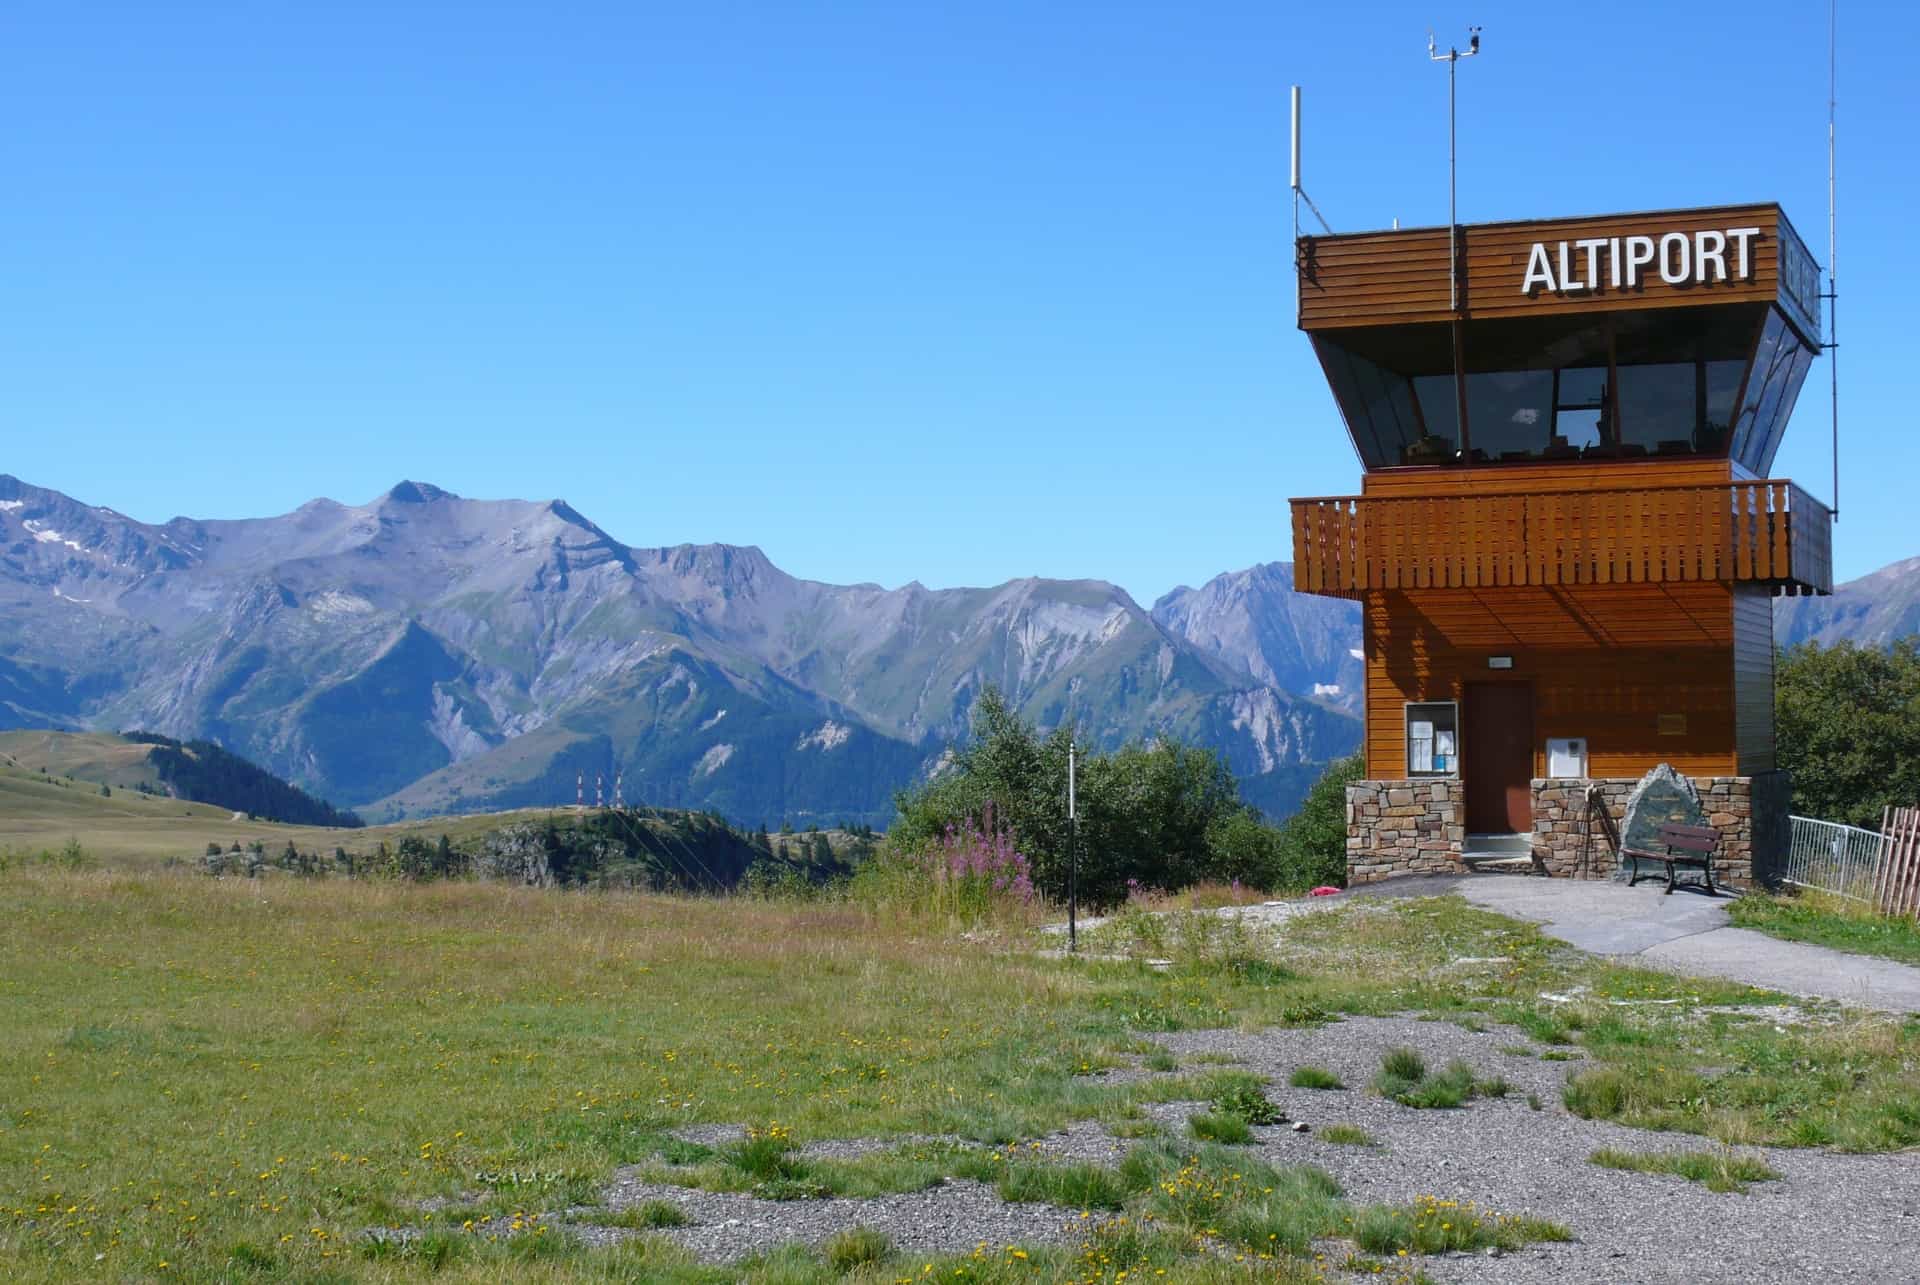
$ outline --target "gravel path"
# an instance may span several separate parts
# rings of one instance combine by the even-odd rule
[[[1310,1163],[1326,1169],[1358,1203],[1405,1203],[1420,1195],[1475,1202],[1504,1214],[1527,1213],[1565,1224],[1577,1239],[1498,1256],[1454,1255],[1421,1261],[1435,1281],[1525,1285],[1571,1282],[1912,1282],[1920,1278],[1920,1152],[1867,1156],[1771,1148],[1756,1149],[1783,1178],[1722,1195],[1679,1178],[1602,1169],[1587,1159],[1596,1148],[1687,1151],[1712,1144],[1690,1135],[1652,1133],[1576,1118],[1559,1105],[1563,1079],[1582,1064],[1501,1053],[1502,1047],[1544,1050],[1510,1027],[1475,1032],[1447,1023],[1405,1018],[1351,1018],[1318,1028],[1173,1033],[1157,1038],[1189,1068],[1196,1053],[1227,1054],[1270,1081],[1270,1096],[1311,1131],[1299,1134],[1286,1125],[1255,1130],[1257,1153],[1277,1164]],[[861,1224],[877,1228],[909,1252],[970,1252],[978,1246],[1073,1242],[1081,1224],[1076,1212],[1041,1204],[1006,1204],[985,1184],[954,1179],[926,1191],[878,1198],[780,1202],[645,1182],[632,1170],[618,1174],[603,1203],[614,1210],[660,1199],[681,1208],[691,1225],[664,1232],[708,1261],[727,1262],[786,1243],[822,1244],[835,1232]],[[1510,1083],[1510,1095],[1451,1111],[1402,1108],[1364,1090],[1387,1049],[1416,1047],[1435,1070],[1456,1058]],[[1114,1163],[1135,1144],[1087,1120],[1021,1147],[1035,1157]],[[1291,1072],[1308,1063],[1334,1072],[1348,1088],[1324,1091],[1288,1088]],[[1146,1113],[1178,1137],[1200,1102],[1147,1105]],[[857,1156],[896,1145],[901,1138],[817,1143],[808,1154]],[[1357,1125],[1374,1137],[1374,1146],[1333,1145],[1319,1135],[1334,1123]],[[633,1232],[574,1225],[568,1229],[590,1241],[614,1240]]]
[[[1598,1148],[1689,1151],[1714,1145],[1691,1135],[1649,1133],[1574,1117],[1560,1105],[1563,1082],[1584,1060],[1576,1049],[1565,1062],[1500,1052],[1503,1047],[1548,1052],[1511,1027],[1475,1032],[1448,1023],[1402,1018],[1351,1018],[1320,1027],[1182,1032],[1156,1037],[1191,1072],[1197,1054],[1223,1055],[1269,1080],[1269,1094],[1306,1133],[1285,1125],[1256,1129],[1254,1148],[1276,1164],[1312,1163],[1328,1171],[1357,1203],[1404,1203],[1422,1195],[1473,1202],[1505,1214],[1526,1213],[1563,1223],[1576,1239],[1497,1256],[1459,1255],[1420,1260],[1433,1280],[1509,1285],[1821,1281],[1920,1282],[1920,1151],[1871,1156],[1768,1148],[1754,1149],[1783,1176],[1742,1193],[1715,1193],[1680,1178],[1602,1169],[1587,1159]],[[1478,905],[1537,921],[1577,946],[1688,972],[1712,973],[1787,991],[1920,1012],[1920,969],[1909,1004],[1904,974],[1881,975],[1873,961],[1771,939],[1764,950],[1742,940],[1759,935],[1726,928],[1722,904],[1609,885],[1479,876],[1395,881],[1334,898],[1223,911],[1272,924],[1358,897],[1462,893]],[[708,1261],[725,1262],[794,1241],[817,1245],[850,1226],[873,1226],[910,1252],[970,1252],[979,1246],[1074,1242],[1083,1226],[1077,1212],[1040,1204],[1007,1204],[985,1184],[954,1179],[922,1192],[876,1198],[780,1202],[645,1182],[629,1169],[618,1173],[603,1202],[616,1211],[659,1199],[679,1207],[691,1223],[663,1232]],[[1434,1070],[1457,1058],[1510,1084],[1510,1094],[1454,1110],[1409,1109],[1364,1091],[1387,1049],[1414,1046]],[[1113,1164],[1137,1144],[1090,1120],[1021,1146],[1034,1157]],[[926,1138],[815,1141],[802,1154],[850,1159]],[[1201,1102],[1144,1104],[1143,1113],[1178,1138]],[[1323,1092],[1287,1087],[1293,1070],[1308,1063],[1334,1072],[1348,1088]],[[1364,1128],[1375,1146],[1333,1145],[1320,1132],[1335,1122]],[[712,1146],[741,1136],[737,1127],[707,1126],[680,1132]],[[568,1230],[590,1241],[613,1241],[634,1232],[571,1224]],[[1108,1072],[1116,1082],[1156,1075],[1137,1066]]]
[[[1047,1204],[1003,1202],[991,1186],[956,1178],[924,1191],[866,1199],[766,1201],[742,1194],[714,1193],[641,1181],[630,1172],[619,1173],[604,1196],[607,1208],[619,1210],[658,1200],[676,1205],[689,1217],[689,1225],[656,1233],[676,1240],[707,1261],[728,1262],[795,1241],[820,1246],[837,1232],[863,1224],[883,1232],[901,1249],[929,1253],[970,1252],[983,1243],[991,1250],[1014,1244],[1064,1243],[1078,1239],[1078,1215]],[[568,1229],[590,1243],[614,1241],[637,1233],[575,1224]]]
[[[1581,1063],[1502,1055],[1498,1048],[1530,1043],[1513,1029],[1476,1033],[1448,1024],[1401,1018],[1352,1018],[1321,1028],[1177,1033],[1160,1038],[1175,1053],[1229,1052],[1277,1085],[1271,1096],[1315,1132],[1266,1131],[1259,1150],[1272,1163],[1313,1163],[1330,1172],[1356,1202],[1405,1202],[1418,1195],[1474,1201],[1503,1213],[1529,1213],[1563,1223],[1578,1239],[1494,1258],[1442,1257],[1422,1263],[1435,1280],[1467,1282],[1913,1282],[1920,1279],[1920,1152],[1866,1156],[1772,1148],[1756,1149],[1784,1178],[1752,1186],[1747,1194],[1718,1194],[1679,1178],[1602,1169],[1587,1160],[1595,1149],[1690,1150],[1711,1144],[1695,1136],[1652,1133],[1576,1118],[1560,1107],[1560,1084]],[[1415,1110],[1363,1092],[1386,1050],[1403,1044],[1418,1048],[1434,1068],[1458,1056],[1484,1076],[1500,1073],[1514,1088],[1506,1099],[1479,1100],[1462,1110]],[[1295,1067],[1310,1063],[1336,1072],[1349,1089],[1311,1092],[1283,1087]],[[1335,1121],[1360,1125],[1380,1144],[1371,1148],[1326,1144],[1316,1133]],[[1527,1093],[1538,1094],[1543,1110],[1528,1107]]]
[[[1808,943],[1787,941],[1729,925],[1727,899],[1684,889],[1666,896],[1663,883],[1633,887],[1607,880],[1572,880],[1484,874],[1399,878],[1361,887],[1327,901],[1337,904],[1359,897],[1395,897],[1458,894],[1479,907],[1540,924],[1549,934],[1583,950],[1681,974],[1720,977],[1767,989],[1893,1012],[1920,1013],[1920,968],[1872,956],[1843,952]]]

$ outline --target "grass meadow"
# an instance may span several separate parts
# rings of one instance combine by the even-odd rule
[[[1864,902],[1813,890],[1805,890],[1793,895],[1750,894],[1737,899],[1730,908],[1731,922],[1787,940],[1806,942],[1852,953],[1878,956],[1902,963],[1920,965],[1920,918],[1883,915]]]
[[[927,1273],[962,1280],[1313,1280],[1310,1240],[1365,1229],[1364,1245],[1432,1252],[1419,1209],[1345,1210],[1309,1169],[1275,1173],[1269,1186],[1308,1194],[1289,1204],[1242,1194],[1252,1155],[1205,1140],[1145,1137],[1122,1167],[1006,1166],[1010,1144],[1091,1117],[1130,1137],[1146,1100],[1212,1100],[1218,1112],[1258,1096],[1245,1072],[1196,1062],[1162,1078],[1113,1083],[1092,1073],[1157,1052],[1150,1035],[1187,1028],[1320,1024],[1346,1013],[1414,1012],[1469,1024],[1514,1021],[1539,1043],[1581,1048],[1566,1106],[1581,1114],[1720,1139],[1880,1150],[1920,1143],[1920,1025],[1862,1018],[1790,1026],[1742,1010],[1775,998],[1735,986],[1610,967],[1454,899],[1357,905],[1296,920],[1276,948],[1209,914],[1176,912],[1152,947],[1172,968],[1131,961],[1123,938],[1096,939],[1107,960],[1067,960],[1037,952],[1028,930],[968,931],[847,905],[526,890],[482,883],[210,878],[176,870],[77,870],[24,863],[0,874],[0,1241],[0,1275],[12,1280],[175,1279],[895,1280]],[[634,1213],[629,1241],[593,1249],[550,1227],[553,1211],[594,1202],[613,1169],[629,1164],[684,1184],[807,1195],[917,1189],[950,1174],[992,1178],[1003,1192],[1098,1209],[1083,1244],[911,1262],[850,1241],[828,1256],[794,1249],[738,1269],[699,1268]],[[818,1138],[948,1134],[988,1148],[953,1146],[808,1165],[789,1148]],[[759,1140],[733,1154],[685,1147],[666,1131],[696,1122],[751,1126]],[[1487,1219],[1487,1244],[1556,1234]],[[1256,1236],[1282,1250],[1220,1255],[1218,1236]]]

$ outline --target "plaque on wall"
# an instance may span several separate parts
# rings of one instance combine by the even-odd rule
[[[1663,736],[1678,736],[1687,734],[1687,716],[1683,714],[1662,714],[1657,717],[1657,734]]]

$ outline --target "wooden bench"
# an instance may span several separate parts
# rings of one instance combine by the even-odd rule
[[[1640,862],[1658,862],[1664,866],[1667,880],[1666,894],[1670,896],[1676,886],[1676,869],[1683,866],[1700,868],[1708,894],[1716,894],[1711,878],[1711,862],[1719,843],[1719,833],[1715,828],[1676,824],[1662,824],[1659,830],[1659,842],[1666,850],[1662,852],[1624,847],[1618,849],[1621,860],[1629,863],[1631,872],[1628,886],[1633,886],[1641,876]]]

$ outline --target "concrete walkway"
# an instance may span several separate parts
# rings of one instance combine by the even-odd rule
[[[1920,968],[1870,956],[1846,953],[1815,945],[1785,941],[1758,932],[1729,926],[1727,896],[1711,897],[1684,888],[1666,896],[1663,881],[1628,888],[1624,883],[1551,879],[1513,875],[1479,874],[1460,877],[1403,879],[1360,888],[1346,895],[1429,895],[1457,892],[1476,906],[1542,924],[1550,935],[1581,949],[1679,973],[1722,977],[1773,990],[1894,1012],[1920,1013]]]

